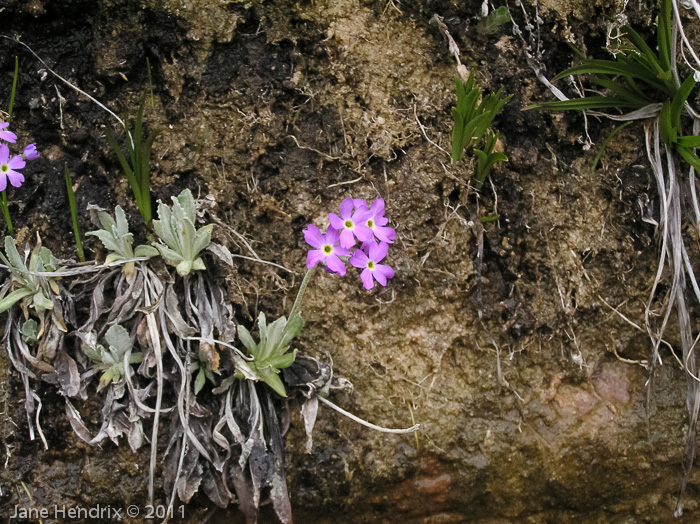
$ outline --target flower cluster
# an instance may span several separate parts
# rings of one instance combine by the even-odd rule
[[[364,199],[347,198],[340,204],[339,215],[331,212],[328,216],[330,224],[324,236],[314,224],[309,224],[304,231],[305,241],[315,249],[309,250],[307,257],[307,268],[310,269],[320,262],[324,263],[327,270],[343,276],[346,274],[346,266],[342,257],[349,256],[348,262],[353,266],[362,270],[361,277],[365,289],[373,289],[375,280],[384,287],[389,279],[395,275],[391,267],[379,263],[387,256],[388,244],[393,243],[396,235],[395,230],[387,226],[389,220],[384,216],[385,208],[383,199],[376,199],[369,207]],[[360,246],[356,247],[359,241]]]
[[[25,160],[33,160],[39,157],[35,143],[27,145],[21,155],[15,155],[11,156],[9,146],[1,141],[7,142],[14,145],[18,137],[12,132],[6,129],[10,124],[6,122],[0,122],[0,191],[6,191],[8,178],[11,185],[18,188],[24,181],[24,177],[20,171],[26,164]]]

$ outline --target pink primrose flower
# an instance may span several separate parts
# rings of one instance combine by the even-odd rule
[[[22,156],[23,156],[25,160],[33,160],[39,158],[40,155],[37,151],[36,147],[36,143],[31,143],[25,147]]]
[[[0,139],[10,143],[15,143],[17,138],[15,134],[9,131],[3,131],[3,129],[9,127],[9,123],[5,122],[0,122]]]
[[[310,269],[320,262],[324,262],[328,270],[343,276],[347,273],[345,265],[339,256],[345,256],[350,254],[349,250],[337,245],[340,237],[338,230],[330,226],[324,236],[314,224],[309,224],[303,232],[306,242],[313,247],[318,249],[309,250],[307,257],[307,269]]]
[[[6,144],[0,144],[0,191],[6,191],[8,178],[12,186],[19,187],[24,181],[24,176],[18,171],[27,165],[20,155],[16,155],[11,158],[9,148]]]
[[[375,236],[372,231],[365,223],[370,216],[370,212],[365,205],[356,209],[355,201],[360,199],[347,198],[340,204],[340,216],[334,213],[329,213],[329,219],[332,227],[340,232],[340,247],[347,249],[352,248],[358,240],[362,242],[370,240]]]
[[[394,272],[392,268],[386,265],[378,264],[386,257],[388,250],[388,244],[385,242],[376,243],[371,242],[362,245],[368,248],[367,253],[361,249],[356,249],[349,260],[350,264],[358,269],[362,269],[361,276],[365,289],[373,289],[375,279],[381,286],[386,286],[388,279],[394,277]]]

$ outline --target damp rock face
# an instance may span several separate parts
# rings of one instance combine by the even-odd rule
[[[148,59],[154,96],[148,122],[162,131],[153,149],[153,197],[166,201],[186,187],[202,197],[212,194],[215,214],[230,228],[216,227],[213,237],[239,255],[235,269],[218,269],[238,321],[250,326],[260,310],[279,315],[288,312],[305,268],[304,226],[318,224],[346,198],[384,199],[397,239],[388,261],[397,273],[387,287],[366,292],[354,270],[343,277],[318,271],[306,294],[303,308],[306,325],[296,348],[333,365],[334,373],[350,381],[355,389],[331,392],[331,400],[370,422],[393,428],[422,424],[419,434],[396,436],[376,433],[320,406],[310,454],[297,400],[290,401],[291,424],[286,443],[287,478],[296,522],[664,522],[670,520],[679,486],[686,424],[685,376],[667,347],[647,401],[649,339],[644,326],[644,309],[658,265],[653,226],[645,222],[652,179],[645,162],[641,130],[630,125],[611,143],[595,173],[592,160],[612,124],[577,115],[520,111],[529,104],[552,97],[529,67],[523,43],[507,23],[490,35],[476,31],[482,2],[394,1],[237,2],[208,0],[14,1],[0,14],[7,36],[17,35],[47,62],[43,65],[10,39],[0,40],[0,107],[7,107],[15,57],[19,55],[21,75],[13,121],[18,132],[42,145],[44,154],[24,187],[11,193],[11,208],[20,239],[33,239],[39,231],[46,246],[72,257],[62,174],[66,162],[74,175],[81,220],[88,225],[87,204],[126,208],[135,224],[138,213],[101,128],[115,123],[107,113],[48,73],[47,66],[119,114],[133,113],[149,84]],[[144,505],[146,500],[148,451],[136,456],[125,446],[88,447],[72,434],[59,396],[46,384],[39,389],[45,407],[40,416],[50,449],[28,439],[23,389],[6,361],[1,363],[2,437],[8,466],[0,472],[2,512],[13,512],[16,505]],[[486,91],[514,95],[495,122],[509,161],[496,168],[478,197],[470,186],[473,164],[451,165],[449,155],[455,62],[438,27],[429,21],[438,13],[461,50],[461,59]],[[606,20],[622,10],[622,3],[567,1],[541,1],[538,13],[529,2],[512,15],[528,39],[523,10],[533,22],[550,78],[572,63],[568,40],[594,54],[605,44]],[[697,521],[698,472],[690,476],[683,522]],[[631,2],[628,18],[645,25],[650,7]],[[187,506],[187,520],[209,514],[203,496]],[[99,424],[99,405],[82,405],[86,424]],[[210,523],[242,519],[234,507],[217,513]],[[673,327],[666,332],[670,346],[677,346]],[[263,512],[260,522],[276,522],[272,512]],[[258,257],[292,271],[249,260]]]

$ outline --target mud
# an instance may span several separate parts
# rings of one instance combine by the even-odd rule
[[[297,523],[670,522],[680,479],[686,417],[684,375],[667,348],[646,409],[647,371],[637,363],[650,355],[649,337],[621,316],[640,326],[658,261],[653,227],[644,221],[641,209],[653,195],[639,128],[630,125],[610,146],[597,171],[590,170],[598,146],[613,127],[610,122],[522,110],[526,105],[550,96],[529,67],[521,43],[507,25],[491,36],[475,31],[482,2],[315,1],[301,2],[14,0],[0,15],[4,36],[20,35],[54,70],[121,115],[135,111],[142,93],[149,89],[146,57],[150,61],[155,103],[146,114],[152,127],[164,130],[154,145],[154,198],[167,199],[185,187],[216,199],[215,214],[248,241],[258,255],[292,271],[243,260],[225,278],[238,320],[250,325],[260,309],[272,315],[288,311],[303,273],[306,249],[301,231],[309,223],[325,226],[324,217],[346,197],[384,198],[398,238],[389,259],[397,274],[386,288],[365,292],[357,275],[318,274],[306,293],[301,350],[334,363],[335,372],[354,383],[354,393],[333,393],[332,401],[379,425],[402,427],[421,422],[418,437],[379,435],[321,407],[314,435],[314,449],[306,455],[303,422],[295,415],[287,442],[287,474]],[[23,141],[37,141],[43,156],[27,172],[28,184],[10,194],[12,216],[21,238],[43,237],[44,244],[67,257],[73,256],[63,178],[64,162],[73,171],[82,224],[88,228],[87,204],[125,206],[135,227],[139,217],[101,126],[115,124],[106,113],[50,75],[29,53],[7,40],[0,40],[0,107],[7,107],[15,54],[20,58],[21,75],[13,125]],[[2,361],[3,437],[7,466],[0,472],[2,518],[31,496],[35,504],[145,504],[147,459],[119,446],[90,449],[71,433],[60,400],[45,385],[42,424],[48,430],[50,450],[28,440],[22,387]],[[429,18],[441,14],[462,52],[462,59],[486,89],[514,95],[495,124],[510,161],[495,170],[479,196],[469,186],[471,165],[449,165],[454,63],[445,40]],[[623,2],[547,1],[540,2],[540,35],[549,77],[570,64],[569,40],[596,52],[605,44],[606,23],[600,12],[614,17]],[[685,522],[696,522],[700,474],[695,470],[688,489]],[[214,235],[236,254],[251,255],[236,235],[220,227]],[[632,1],[626,13],[633,22],[650,23],[647,7]],[[200,498],[187,508],[190,522],[211,512]],[[215,513],[210,523],[242,518],[233,510]],[[522,11],[512,10],[517,23],[524,28]],[[501,218],[481,225],[480,218],[494,214]],[[596,146],[585,150],[586,129]],[[526,2],[524,9],[534,21],[535,7]],[[260,521],[274,522],[271,512]]]

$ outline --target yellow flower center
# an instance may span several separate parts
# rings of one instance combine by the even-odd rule
[[[367,268],[372,271],[373,270],[375,269],[376,265],[374,261],[373,260],[369,260],[367,264]]]
[[[354,227],[354,223],[352,220],[348,219],[347,218],[344,222],[344,227],[347,229],[352,230]]]
[[[375,223],[373,219],[371,218],[369,219],[368,219],[366,224],[370,229],[374,229],[375,225]]]
[[[325,244],[322,249],[322,250],[325,255],[329,255],[333,253],[333,246],[329,244]]]

